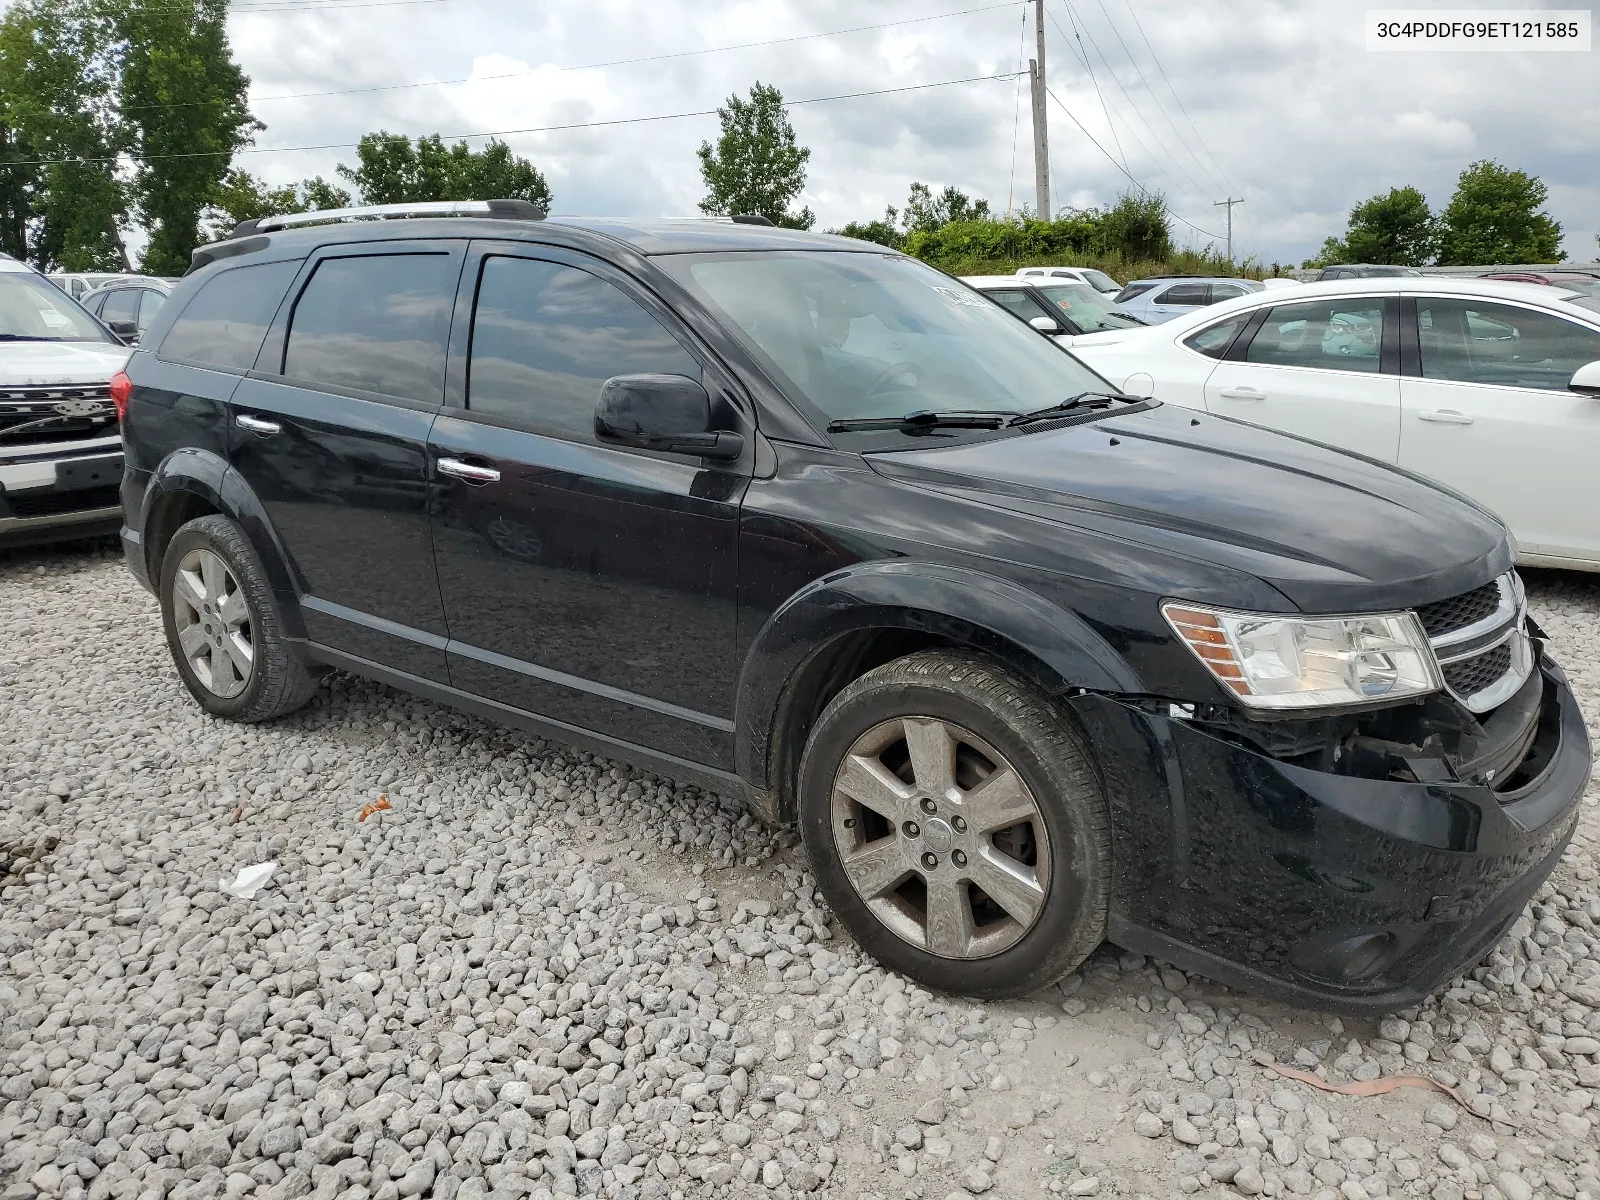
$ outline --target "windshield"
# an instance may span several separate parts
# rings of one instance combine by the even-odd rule
[[[56,286],[30,272],[0,272],[0,341],[89,341],[115,344],[110,337],[72,300]]]
[[[917,261],[897,255],[843,252],[781,252],[777,253],[664,256],[655,260],[729,320],[727,326],[763,358],[794,399],[808,403],[822,422],[891,417],[917,412],[1029,412],[1108,385],[1080,362],[979,293]]]
[[[1103,294],[1084,284],[1049,284],[1039,286],[1038,290],[1056,308],[1076,326],[1086,333],[1110,331],[1140,326],[1144,323],[1125,313],[1118,311]]]
[[[1094,269],[1084,269],[1083,274],[1096,291],[1116,294],[1123,286],[1105,272]]]

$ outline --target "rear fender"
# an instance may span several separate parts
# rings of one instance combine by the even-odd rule
[[[736,771],[750,788],[755,807],[770,820],[791,816],[793,772],[809,728],[786,728],[809,718],[809,706],[794,700],[824,668],[818,664],[857,634],[901,630],[984,651],[1012,665],[1050,693],[1061,694],[1077,689],[1124,694],[1140,692],[1140,681],[1120,655],[1081,618],[1020,585],[960,567],[903,561],[876,561],[835,572],[801,589],[774,613],[756,636],[741,671],[736,702]]]

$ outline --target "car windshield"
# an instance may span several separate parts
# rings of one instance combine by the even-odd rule
[[[1109,385],[1064,350],[970,288],[914,260],[891,254],[840,252],[780,252],[664,256],[655,260],[728,319],[728,327],[765,360],[796,401],[807,402],[821,422],[892,417],[921,412],[1029,412]]]
[[[1577,307],[1600,313],[1600,295],[1588,297],[1572,297],[1567,301]]]
[[[1121,290],[1122,285],[1104,272],[1094,269],[1085,269],[1082,274],[1097,291],[1108,293],[1115,293]]]
[[[1103,294],[1084,284],[1049,284],[1039,286],[1040,293],[1076,326],[1086,333],[1110,331],[1140,326],[1144,323],[1126,313],[1118,312]]]
[[[0,341],[88,341],[114,344],[109,336],[72,300],[56,286],[31,272],[0,272]]]

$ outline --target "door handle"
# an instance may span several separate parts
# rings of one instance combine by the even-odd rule
[[[1241,400],[1260,400],[1265,398],[1265,394],[1259,390],[1252,387],[1240,387],[1219,389],[1218,395],[1222,398]]]
[[[1419,414],[1419,419],[1427,422],[1460,425],[1469,425],[1474,422],[1474,418],[1455,410],[1442,410],[1426,411]]]
[[[442,457],[437,460],[437,466],[440,473],[459,478],[473,485],[480,485],[500,481],[501,472],[495,468],[476,465],[451,457]]]
[[[265,437],[274,435],[282,431],[279,423],[246,414],[241,414],[236,417],[236,425],[248,431]]]

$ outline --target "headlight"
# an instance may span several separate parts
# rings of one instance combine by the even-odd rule
[[[1246,706],[1263,709],[1311,709],[1359,705],[1423,695],[1441,689],[1442,681],[1434,655],[1418,619],[1410,612],[1331,618],[1302,617],[1231,612],[1171,601],[1161,606],[1168,623],[1215,677]]]

